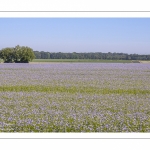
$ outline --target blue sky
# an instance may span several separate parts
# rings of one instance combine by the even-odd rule
[[[150,18],[0,18],[0,49],[7,47],[15,47],[16,45],[25,46],[30,46],[33,50],[55,52],[121,52],[125,53],[150,54]]]

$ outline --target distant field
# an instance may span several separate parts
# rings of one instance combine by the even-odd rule
[[[59,62],[57,63],[61,62],[65,62],[76,63],[81,62],[85,63],[83,62],[96,63],[150,63],[150,61],[131,60],[107,60],[93,59],[35,59],[30,62],[31,63],[42,63],[57,62],[55,63]],[[3,63],[3,61],[4,60],[0,59],[0,63]]]
[[[107,63],[131,63],[131,60],[106,60],[92,59],[35,59],[31,62],[92,62]]]

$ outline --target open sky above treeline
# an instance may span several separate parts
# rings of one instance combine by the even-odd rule
[[[134,53],[139,54],[150,54],[150,18],[0,18],[0,38],[1,40],[0,49],[8,47],[14,47],[17,45],[23,46],[27,46],[31,47],[34,51],[57,52],[116,52],[132,54]]]

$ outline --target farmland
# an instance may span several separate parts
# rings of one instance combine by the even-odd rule
[[[81,62],[86,63],[84,62],[89,63],[87,62],[92,63],[130,63],[133,61],[131,60],[113,60],[99,59],[32,59],[34,60],[30,63],[35,62],[71,62],[69,63],[73,62],[72,63],[78,62],[76,63]]]
[[[56,62],[58,63],[20,64],[0,64],[0,132],[150,132],[150,65],[146,63],[93,63],[89,62],[65,63]]]

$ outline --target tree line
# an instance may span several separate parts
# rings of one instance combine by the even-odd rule
[[[34,52],[32,48],[25,46],[21,46],[17,45],[17,46],[13,48],[6,47],[8,48],[2,48],[4,49],[0,50],[0,58],[6,63],[14,63],[12,62],[19,63],[27,63],[30,61],[31,61],[36,58],[37,59],[95,59],[112,60],[150,60],[150,55],[131,54],[121,53],[110,53],[112,52],[105,53],[99,52],[77,53],[75,52],[71,53],[53,52],[35,51]]]
[[[113,53],[109,52],[107,53],[97,52],[93,53],[95,52],[83,53],[75,53],[77,52],[70,53],[54,52],[34,51],[35,58],[38,59],[98,59],[115,60],[150,60],[150,55],[131,54],[121,53]]]

